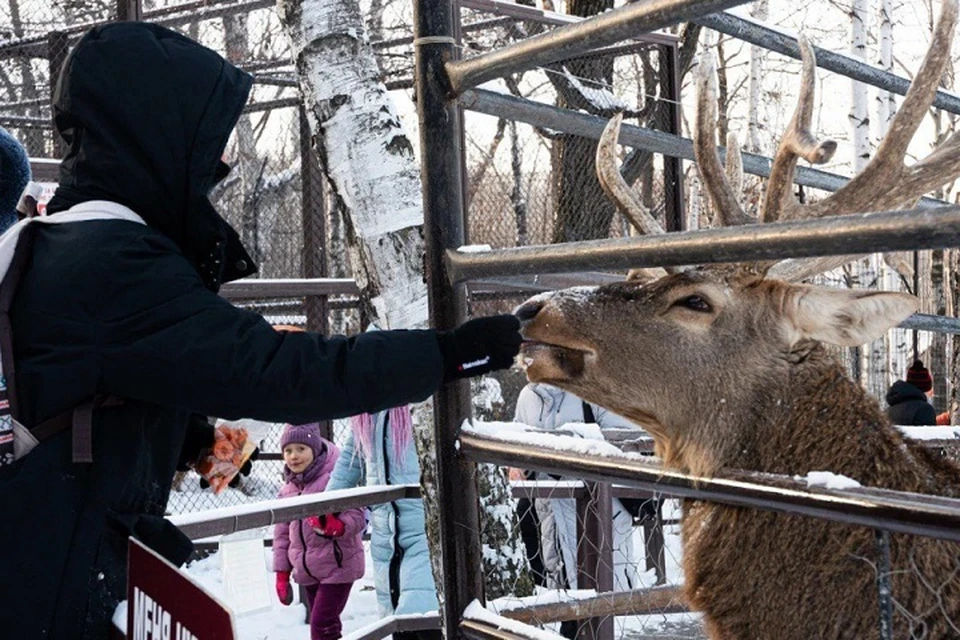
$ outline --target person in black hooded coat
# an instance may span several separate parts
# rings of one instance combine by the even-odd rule
[[[936,411],[928,399],[932,395],[933,385],[932,375],[920,360],[916,360],[907,371],[906,380],[898,380],[887,390],[886,399],[888,404],[887,415],[895,425],[922,426],[936,426]]]
[[[105,638],[115,606],[125,597],[126,539],[132,534],[178,565],[188,557],[192,544],[163,517],[175,468],[212,442],[212,430],[198,415],[300,423],[370,412],[428,398],[443,381],[509,366],[520,345],[519,324],[511,315],[474,319],[451,331],[417,330],[368,333],[351,338],[276,331],[261,316],[235,308],[216,294],[220,284],[256,271],[237,235],[208,202],[207,193],[225,174],[221,156],[251,88],[251,78],[210,50],[175,32],[145,23],[118,23],[95,28],[84,36],[67,59],[55,93],[55,124],[69,147],[60,169],[60,183],[47,212],[95,210],[138,214],[146,224],[120,219],[32,225],[33,250],[10,311],[16,372],[16,416],[29,428],[103,394],[121,398],[123,402],[94,409],[92,421],[92,463],[74,463],[70,429],[43,441],[31,454],[0,470],[0,575],[0,635],[9,638]],[[460,365],[490,356],[490,364],[463,371]]]

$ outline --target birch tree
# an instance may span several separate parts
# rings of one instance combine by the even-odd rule
[[[427,292],[422,270],[424,250],[419,169],[412,145],[382,81],[357,0],[278,0],[278,13],[290,43],[314,147],[340,205],[351,250],[351,261],[366,319],[381,329],[425,327],[428,319]],[[426,509],[434,572],[440,586],[436,494],[436,458],[429,405],[421,405],[415,413],[415,434],[422,471],[421,484]],[[507,536],[495,541],[483,541],[494,549],[503,548],[503,553],[485,553],[485,575],[500,575],[511,570],[505,563],[499,567],[496,559],[515,556],[521,542]],[[486,483],[507,494],[506,475],[499,469],[491,471]],[[510,532],[511,527],[490,527],[484,529]],[[509,576],[510,585],[518,581],[515,576]]]
[[[760,114],[763,107],[761,99],[761,90],[766,54],[766,48],[756,45],[751,45],[750,52],[750,65],[748,109],[748,141],[749,151],[756,154],[761,153],[760,131],[762,127],[761,122],[767,119]],[[768,0],[758,0],[754,5],[751,13],[752,17],[759,21],[766,21],[768,17]]]
[[[851,80],[852,92],[851,109],[849,117],[853,131],[854,154],[853,163],[854,175],[859,174],[869,161],[872,149],[870,123],[868,86],[863,83]],[[864,362],[862,370],[865,374],[865,387],[874,397],[883,398],[887,387],[887,372],[889,368],[886,356],[887,351],[885,340],[881,338],[863,347]],[[868,23],[870,11],[870,0],[854,0],[850,13],[851,22],[850,55],[866,62],[868,41]],[[880,284],[881,258],[877,255],[871,255],[862,261],[859,276],[861,286],[875,287]]]

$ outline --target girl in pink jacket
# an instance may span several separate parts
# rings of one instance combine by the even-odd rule
[[[311,640],[334,640],[341,637],[341,616],[353,583],[363,576],[365,565],[361,535],[366,523],[361,509],[351,509],[340,513],[315,516],[275,525],[273,555],[277,594],[282,604],[289,605],[292,600],[291,571],[295,581],[304,587],[309,600]],[[284,497],[323,492],[340,453],[335,445],[322,437],[317,422],[303,425],[287,425],[280,441],[285,463],[284,474],[286,482],[278,495]]]

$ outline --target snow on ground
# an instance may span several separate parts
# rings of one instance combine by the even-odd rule
[[[310,632],[306,620],[306,607],[296,599],[290,606],[281,605],[273,589],[273,576],[271,572],[270,579],[270,593],[271,608],[266,611],[237,616],[235,620],[238,640],[309,640]],[[362,579],[354,583],[347,606],[341,619],[344,635],[380,620],[373,584],[373,569],[369,554],[369,543],[364,543],[367,559],[365,575]],[[183,570],[214,595],[225,600],[225,588],[223,583],[220,553],[217,552],[204,559],[189,564]],[[264,554],[265,562],[268,569],[272,568],[272,550],[265,547]],[[295,588],[295,597],[299,596]]]
[[[309,628],[305,621],[306,611],[304,605],[298,602],[286,607],[279,603],[272,588],[274,578],[270,573],[271,608],[266,611],[238,616],[236,620],[238,640],[309,640]],[[698,619],[695,613],[621,617],[616,619],[616,637],[628,639],[653,638],[701,638]],[[365,576],[355,583],[342,618],[344,636],[380,621],[373,584],[373,568],[369,553],[369,543],[365,543],[367,558]],[[218,598],[226,600],[220,553],[216,552],[206,558],[189,564],[183,570]],[[672,585],[681,583],[679,526],[670,524],[665,531],[667,582]],[[564,598],[564,593],[540,588],[537,594],[524,599],[523,604],[555,602]],[[503,598],[487,604],[491,616],[520,604],[516,598]],[[642,563],[644,545],[642,529],[637,527],[634,532],[634,544]],[[665,502],[664,518],[672,518],[678,516],[679,506],[674,499]],[[656,574],[652,569],[640,573],[642,586],[654,586]],[[264,549],[264,561],[268,571],[272,566],[272,554],[269,548]],[[556,631],[559,625],[547,625],[548,630]],[[581,591],[576,594],[582,597],[590,594]],[[267,530],[262,530],[264,536],[270,535]]]

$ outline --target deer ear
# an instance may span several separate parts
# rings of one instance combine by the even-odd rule
[[[795,285],[788,299],[786,314],[793,330],[793,343],[804,338],[846,347],[857,346],[878,339],[884,332],[900,323],[919,308],[919,300],[913,295],[865,290],[845,290]]]

